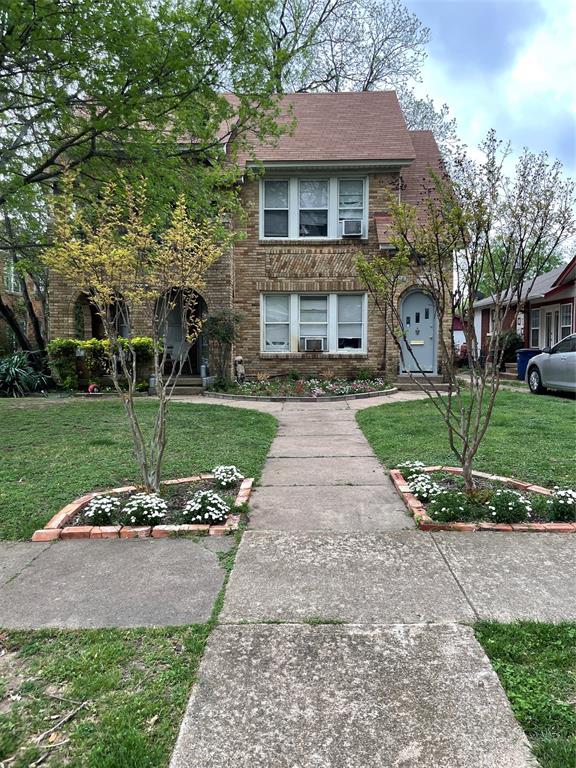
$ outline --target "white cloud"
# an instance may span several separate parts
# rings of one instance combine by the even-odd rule
[[[453,64],[449,71],[440,58],[429,56],[423,70],[423,82],[417,86],[417,93],[430,95],[439,103],[447,103],[457,120],[460,137],[473,150],[484,137],[490,128],[495,128],[500,138],[511,139],[517,150],[525,145],[534,151],[547,150],[552,155],[562,154],[566,170],[572,176],[576,175],[576,54],[576,5],[570,0],[540,0],[544,18],[542,22],[521,36],[513,37],[507,42],[516,49],[508,69],[472,74],[471,69],[463,70],[462,78],[455,78]],[[572,149],[567,148],[570,130],[572,134]],[[569,112],[572,116],[572,124],[567,126]]]

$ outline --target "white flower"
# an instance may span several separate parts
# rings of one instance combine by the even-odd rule
[[[232,465],[228,466],[223,465],[215,467],[212,471],[216,484],[223,488],[229,488],[234,486],[238,482],[244,479],[244,477],[235,466]]]
[[[220,522],[226,517],[230,510],[229,504],[215,492],[211,490],[197,491],[192,498],[186,504],[184,510],[184,516],[189,520],[207,520],[210,522]]]

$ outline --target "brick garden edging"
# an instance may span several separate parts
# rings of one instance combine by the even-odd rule
[[[394,394],[399,390],[395,387],[379,391],[360,393],[355,393],[344,395],[330,395],[314,397],[310,396],[291,396],[287,395],[281,396],[249,395],[218,392],[214,392],[207,390],[202,392],[203,396],[220,399],[271,402],[331,402],[388,396]]]
[[[417,499],[415,495],[411,493],[409,484],[399,469],[392,469],[389,474],[396,488],[419,528],[425,531],[459,531],[464,532],[485,531],[508,532],[541,532],[576,533],[576,523],[537,523],[527,522],[512,524],[501,524],[486,522],[441,522],[435,521],[427,515],[424,504]],[[552,495],[552,491],[544,487],[503,476],[495,475],[479,471],[471,472],[476,477],[503,483],[519,490],[546,495]],[[462,475],[462,468],[443,466],[429,466],[422,468],[421,472],[428,473],[440,471],[452,474]]]
[[[52,517],[44,527],[33,534],[32,541],[50,541],[58,539],[89,539],[165,537],[175,533],[205,533],[209,535],[226,535],[238,529],[240,518],[239,514],[230,514],[224,525],[194,524],[143,526],[125,526],[121,525],[103,526],[74,526],[69,524],[78,513],[95,497],[104,493],[118,494],[134,492],[137,486],[125,486],[104,491],[85,494],[64,507]],[[241,484],[234,503],[234,507],[239,507],[248,502],[251,494],[254,478],[245,478]],[[163,481],[161,485],[176,485],[214,479],[213,474],[202,474],[197,476]]]

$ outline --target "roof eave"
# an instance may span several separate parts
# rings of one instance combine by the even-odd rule
[[[247,167],[265,168],[271,170],[307,169],[354,168],[391,168],[395,169],[408,166],[413,162],[414,158],[405,159],[385,160],[319,160],[307,161],[301,160],[257,161],[246,161]]]

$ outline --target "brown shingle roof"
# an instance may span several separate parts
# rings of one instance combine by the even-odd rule
[[[408,131],[415,151],[415,160],[408,166],[402,169],[401,174],[403,185],[401,196],[402,201],[417,206],[423,199],[429,195],[430,182],[429,169],[440,172],[442,168],[442,161],[441,154],[432,132],[428,130]]]
[[[382,92],[318,93],[291,94],[282,97],[282,121],[290,123],[294,117],[296,124],[293,132],[281,136],[275,145],[255,144],[256,159],[266,163],[355,161],[359,162],[410,161],[416,156],[395,92],[391,91]],[[245,162],[248,157],[242,156],[239,162]]]
[[[403,202],[418,206],[429,193],[430,183],[429,168],[440,172],[442,168],[442,158],[438,147],[431,131],[408,131],[415,151],[415,158],[412,163],[401,170],[402,185],[401,198]],[[392,224],[390,214],[378,213],[374,217],[378,241],[380,245],[390,245],[392,237]],[[419,220],[425,216],[424,210],[420,210],[418,214]]]

